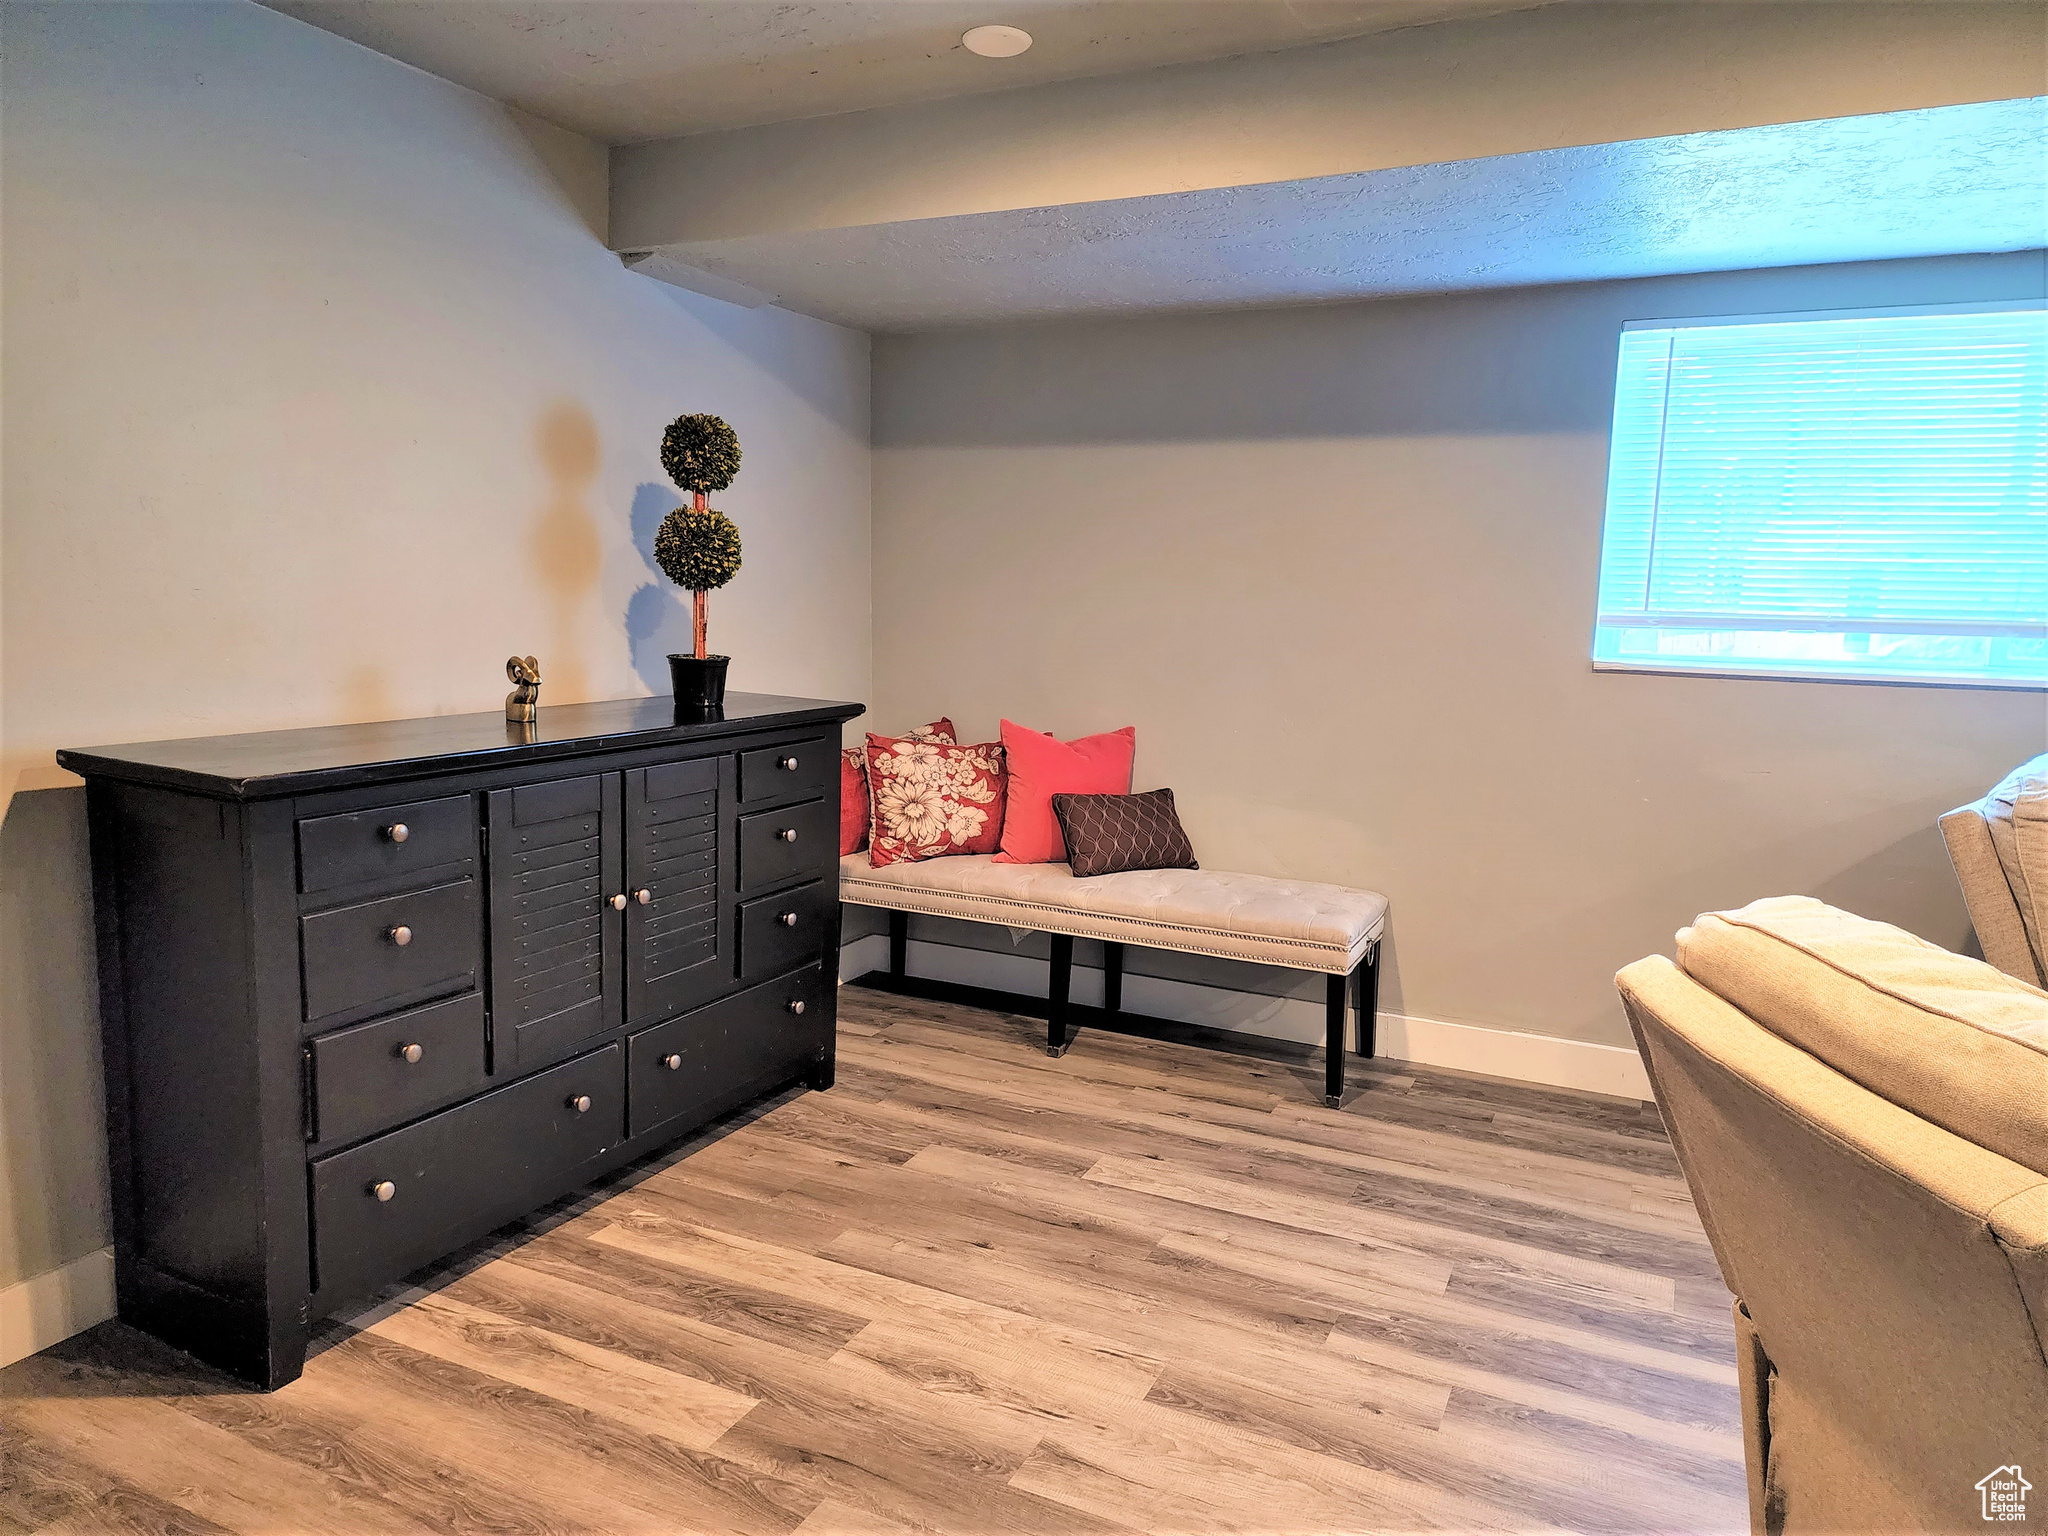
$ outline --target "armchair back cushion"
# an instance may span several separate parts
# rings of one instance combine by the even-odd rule
[[[1979,806],[2008,887],[2016,905],[2038,967],[2045,953],[2043,940],[2048,940],[2048,755],[2040,756],[2018,767],[1989,792]]]
[[[1997,853],[1981,803],[1975,802],[1944,814],[1938,822],[1985,960],[2005,973],[2033,984],[2043,984],[2043,973],[2021,918],[2019,907]]]
[[[1891,926],[1840,911],[1806,896],[1763,900],[1734,911],[1704,915],[1678,934],[1679,965],[1685,973],[1768,1030],[1893,1104],[2038,1173],[2048,1174],[2048,993]]]

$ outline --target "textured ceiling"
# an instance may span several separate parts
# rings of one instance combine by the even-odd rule
[[[826,115],[1279,49],[1450,18],[1529,8],[1538,0],[809,0],[262,0],[276,9],[603,142],[629,142]],[[989,22],[1021,25],[1035,36],[1030,52],[994,61],[969,54],[958,42],[965,28]]]
[[[1398,294],[2039,247],[2048,243],[2047,99],[2037,98],[1634,141],[1238,188],[665,247],[661,254],[800,311],[875,332],[1114,311],[1255,307]]]

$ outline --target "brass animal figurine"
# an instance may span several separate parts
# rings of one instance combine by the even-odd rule
[[[508,659],[506,666],[507,677],[516,685],[506,700],[505,716],[508,721],[530,724],[536,720],[539,691],[542,680],[537,658],[529,655],[523,658],[516,655]]]

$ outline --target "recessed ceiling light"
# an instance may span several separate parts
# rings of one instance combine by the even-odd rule
[[[971,53],[990,58],[1007,58],[1021,54],[1032,46],[1032,36],[1020,28],[1006,25],[982,25],[968,30],[962,36],[961,42]]]

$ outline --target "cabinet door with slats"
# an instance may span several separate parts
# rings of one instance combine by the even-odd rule
[[[611,772],[493,791],[489,798],[493,1071],[498,1075],[531,1070],[568,1054],[582,1042],[620,1024],[621,924],[612,900],[621,891],[620,776]]]
[[[724,840],[726,809],[731,793],[731,759],[706,758],[653,766],[624,773],[625,845],[628,898],[626,932],[626,1003],[629,1022],[650,1022],[706,1001],[735,984],[734,944],[725,892],[730,882],[729,851]]]

